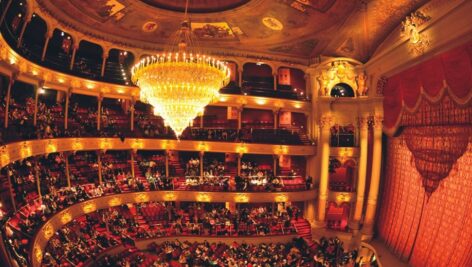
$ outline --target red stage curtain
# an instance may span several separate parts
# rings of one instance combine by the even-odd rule
[[[421,64],[420,66],[421,71],[418,73],[420,77],[421,83],[426,94],[433,97],[436,97],[444,86],[443,82],[445,79],[441,61],[439,57],[436,57]]]
[[[463,98],[468,95],[469,92],[472,88],[472,71],[471,60],[469,56],[465,46],[464,46],[445,53],[441,56],[444,68],[447,83],[453,92],[456,97]]]
[[[453,97],[458,102],[462,105],[472,99],[468,99],[471,93],[472,87],[472,42],[444,53],[416,66],[389,78],[384,93],[384,125],[388,133],[394,133],[401,124],[398,123],[403,111],[403,105],[411,109],[419,104],[417,102],[422,100],[420,93],[422,88],[429,99],[435,99],[442,90],[447,90]]]
[[[377,226],[379,238],[383,240],[393,253],[413,266],[472,266],[472,213],[472,143],[469,142],[466,153],[457,161],[448,177],[442,181],[435,193],[428,199],[422,185],[422,177],[418,172],[412,159],[413,155],[408,148],[403,133],[400,137],[388,139],[387,149],[386,168],[379,217]],[[420,223],[422,209],[423,215]]]

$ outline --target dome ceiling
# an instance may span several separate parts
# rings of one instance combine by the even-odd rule
[[[225,11],[231,9],[238,7],[250,1],[251,0],[194,0],[189,2],[188,12],[193,13],[208,13]],[[175,0],[171,1],[167,0],[139,0],[151,6],[163,9],[174,11],[184,12],[185,10],[186,0]]]
[[[319,0],[190,0],[192,28],[198,39],[199,45],[231,51],[263,53],[287,56],[304,59],[321,55],[350,57],[365,62],[378,46],[395,27],[399,25],[405,16],[424,4],[428,0],[379,0],[371,1]],[[182,11],[186,5],[184,0],[36,0],[40,14],[48,14],[46,20],[54,20],[67,30],[80,32],[98,39],[148,49],[169,43],[169,39],[177,30],[183,17]]]

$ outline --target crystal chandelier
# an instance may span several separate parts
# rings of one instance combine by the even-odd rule
[[[186,128],[187,128],[198,114],[203,113],[205,107],[218,96],[219,89],[228,84],[230,77],[230,72],[225,62],[220,61],[212,57],[197,52],[193,46],[192,34],[189,20],[187,19],[188,0],[186,1],[185,18],[177,34],[178,44],[173,46],[166,52],[141,59],[132,69],[132,80],[140,89],[140,100],[153,106],[155,115],[161,116],[166,124],[172,128],[178,138]]]

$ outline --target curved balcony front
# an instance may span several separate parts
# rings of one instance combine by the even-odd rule
[[[217,200],[219,202],[230,202],[245,203],[253,199],[258,203],[279,202],[292,202],[313,200],[316,195],[315,190],[309,190],[311,191],[283,193],[234,193],[212,192],[183,192],[169,191],[141,192],[118,194],[105,196],[87,200],[68,207],[50,217],[36,232],[32,245],[31,262],[33,267],[40,266],[47,244],[57,230],[61,229],[63,226],[82,215],[94,212],[98,210],[104,209],[130,203],[140,203],[154,201],[173,201],[177,199],[180,201],[209,202]]]
[[[133,138],[122,140],[119,138],[58,138],[54,139],[46,139],[17,142],[8,144],[2,147],[0,153],[0,166],[3,167],[12,162],[36,155],[41,155],[58,152],[88,150],[166,150],[189,151],[204,151],[221,152],[241,154],[256,154],[312,156],[316,154],[316,146],[310,146],[271,145],[261,144],[252,144],[223,142],[201,141],[174,140],[164,139],[153,139]]]

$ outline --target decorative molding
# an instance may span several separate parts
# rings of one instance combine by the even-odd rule
[[[58,138],[54,139],[47,139],[23,141],[8,144],[3,147],[0,154],[1,168],[14,161],[20,160],[28,157],[56,152],[87,150],[131,150],[135,149],[144,150],[166,150],[189,151],[202,151],[202,142],[206,151],[241,154],[255,154],[278,155],[282,154],[306,156],[311,156],[316,154],[316,146],[294,145],[250,144],[246,144],[231,142],[200,141],[135,138],[126,138],[123,142],[118,138]],[[51,146],[54,148],[52,151]]]

